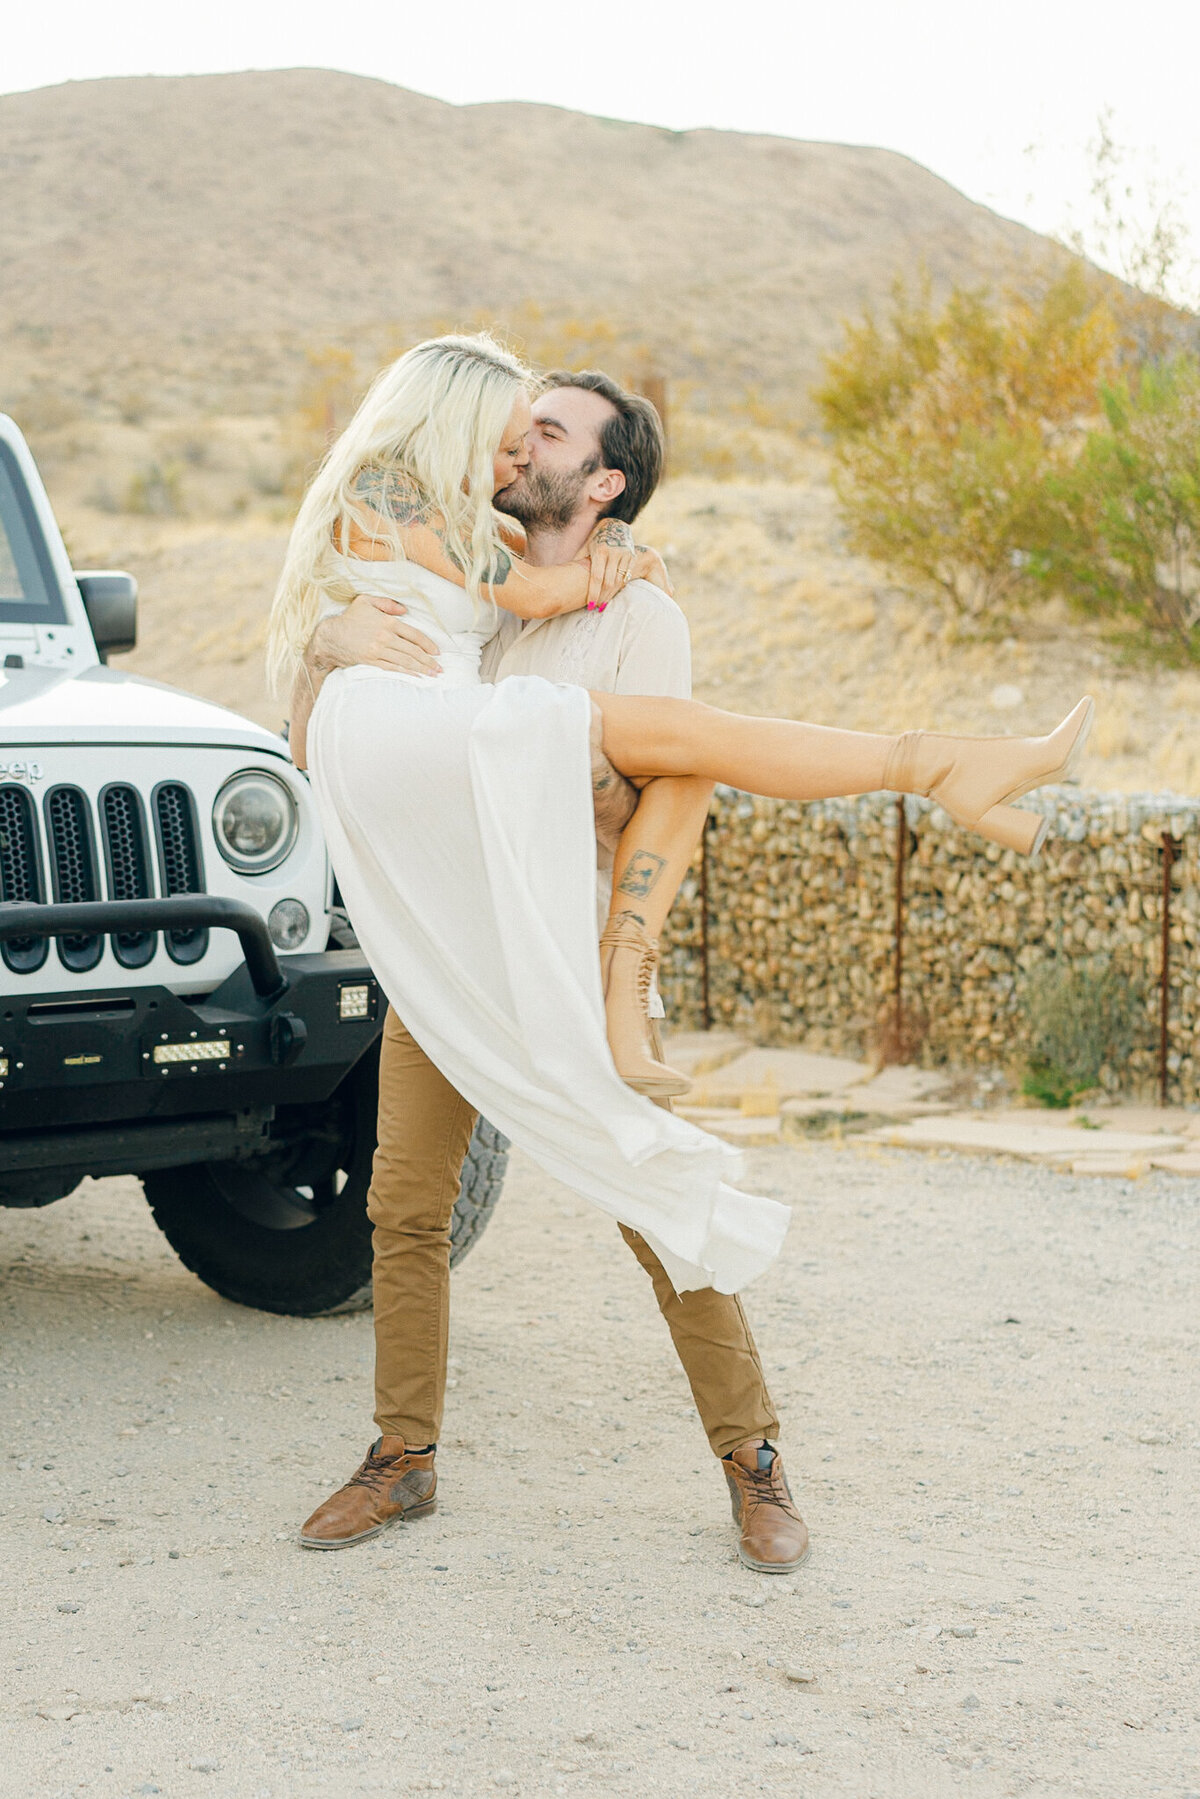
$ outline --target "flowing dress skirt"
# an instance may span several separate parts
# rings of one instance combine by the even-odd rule
[[[590,755],[591,701],[584,688],[513,676],[499,685],[451,685],[356,666],[329,675],[314,708],[308,739],[312,783],[338,883],[364,952],[391,1004],[421,1047],[463,1097],[552,1175],[647,1238],[678,1292],[707,1286],[734,1293],[767,1268],[779,1251],[791,1214],[786,1206],[733,1188],[739,1158],[732,1148],[632,1091],[617,1075],[606,1040],[595,909],[595,850]]]

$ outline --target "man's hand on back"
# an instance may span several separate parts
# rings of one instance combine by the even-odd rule
[[[314,673],[324,674],[335,668],[366,665],[412,674],[430,676],[441,672],[436,643],[404,619],[407,609],[399,602],[385,596],[359,595],[339,615],[322,620],[310,641],[305,660]]]

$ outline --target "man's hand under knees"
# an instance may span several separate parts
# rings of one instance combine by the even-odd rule
[[[425,677],[441,673],[437,645],[417,628],[405,622],[406,606],[390,598],[376,595],[358,595],[339,615],[321,620],[310,642],[306,660],[313,672],[322,675],[338,667],[368,665]]]

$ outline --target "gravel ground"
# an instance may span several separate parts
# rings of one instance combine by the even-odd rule
[[[0,1791],[15,1795],[305,1796],[310,1794],[751,1795],[909,1799],[1029,1793],[1108,1799],[1200,1793],[1196,1564],[1197,1334],[1191,1275],[1200,1236],[1200,1183],[1160,1175],[1136,1183],[1074,1179],[1021,1165],[821,1143],[751,1153],[755,1185],[797,1206],[785,1257],[749,1300],[785,1423],[787,1462],[815,1543],[810,1563],[791,1579],[753,1576],[735,1560],[727,1502],[644,1278],[605,1220],[516,1158],[498,1218],[455,1278],[452,1389],[441,1457],[442,1509],[357,1550],[322,1556],[295,1547],[296,1525],[355,1465],[370,1438],[370,1320],[280,1320],[222,1303],[174,1261],[131,1180],[90,1183],[47,1212],[0,1212],[3,1311],[5,1752]]]

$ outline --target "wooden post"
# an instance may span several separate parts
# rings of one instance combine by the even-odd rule
[[[1159,1066],[1160,1104],[1165,1107],[1168,1102],[1168,1052],[1169,1030],[1170,956],[1170,909],[1173,865],[1178,858],[1180,845],[1168,832],[1161,834],[1163,861],[1161,939]]]

